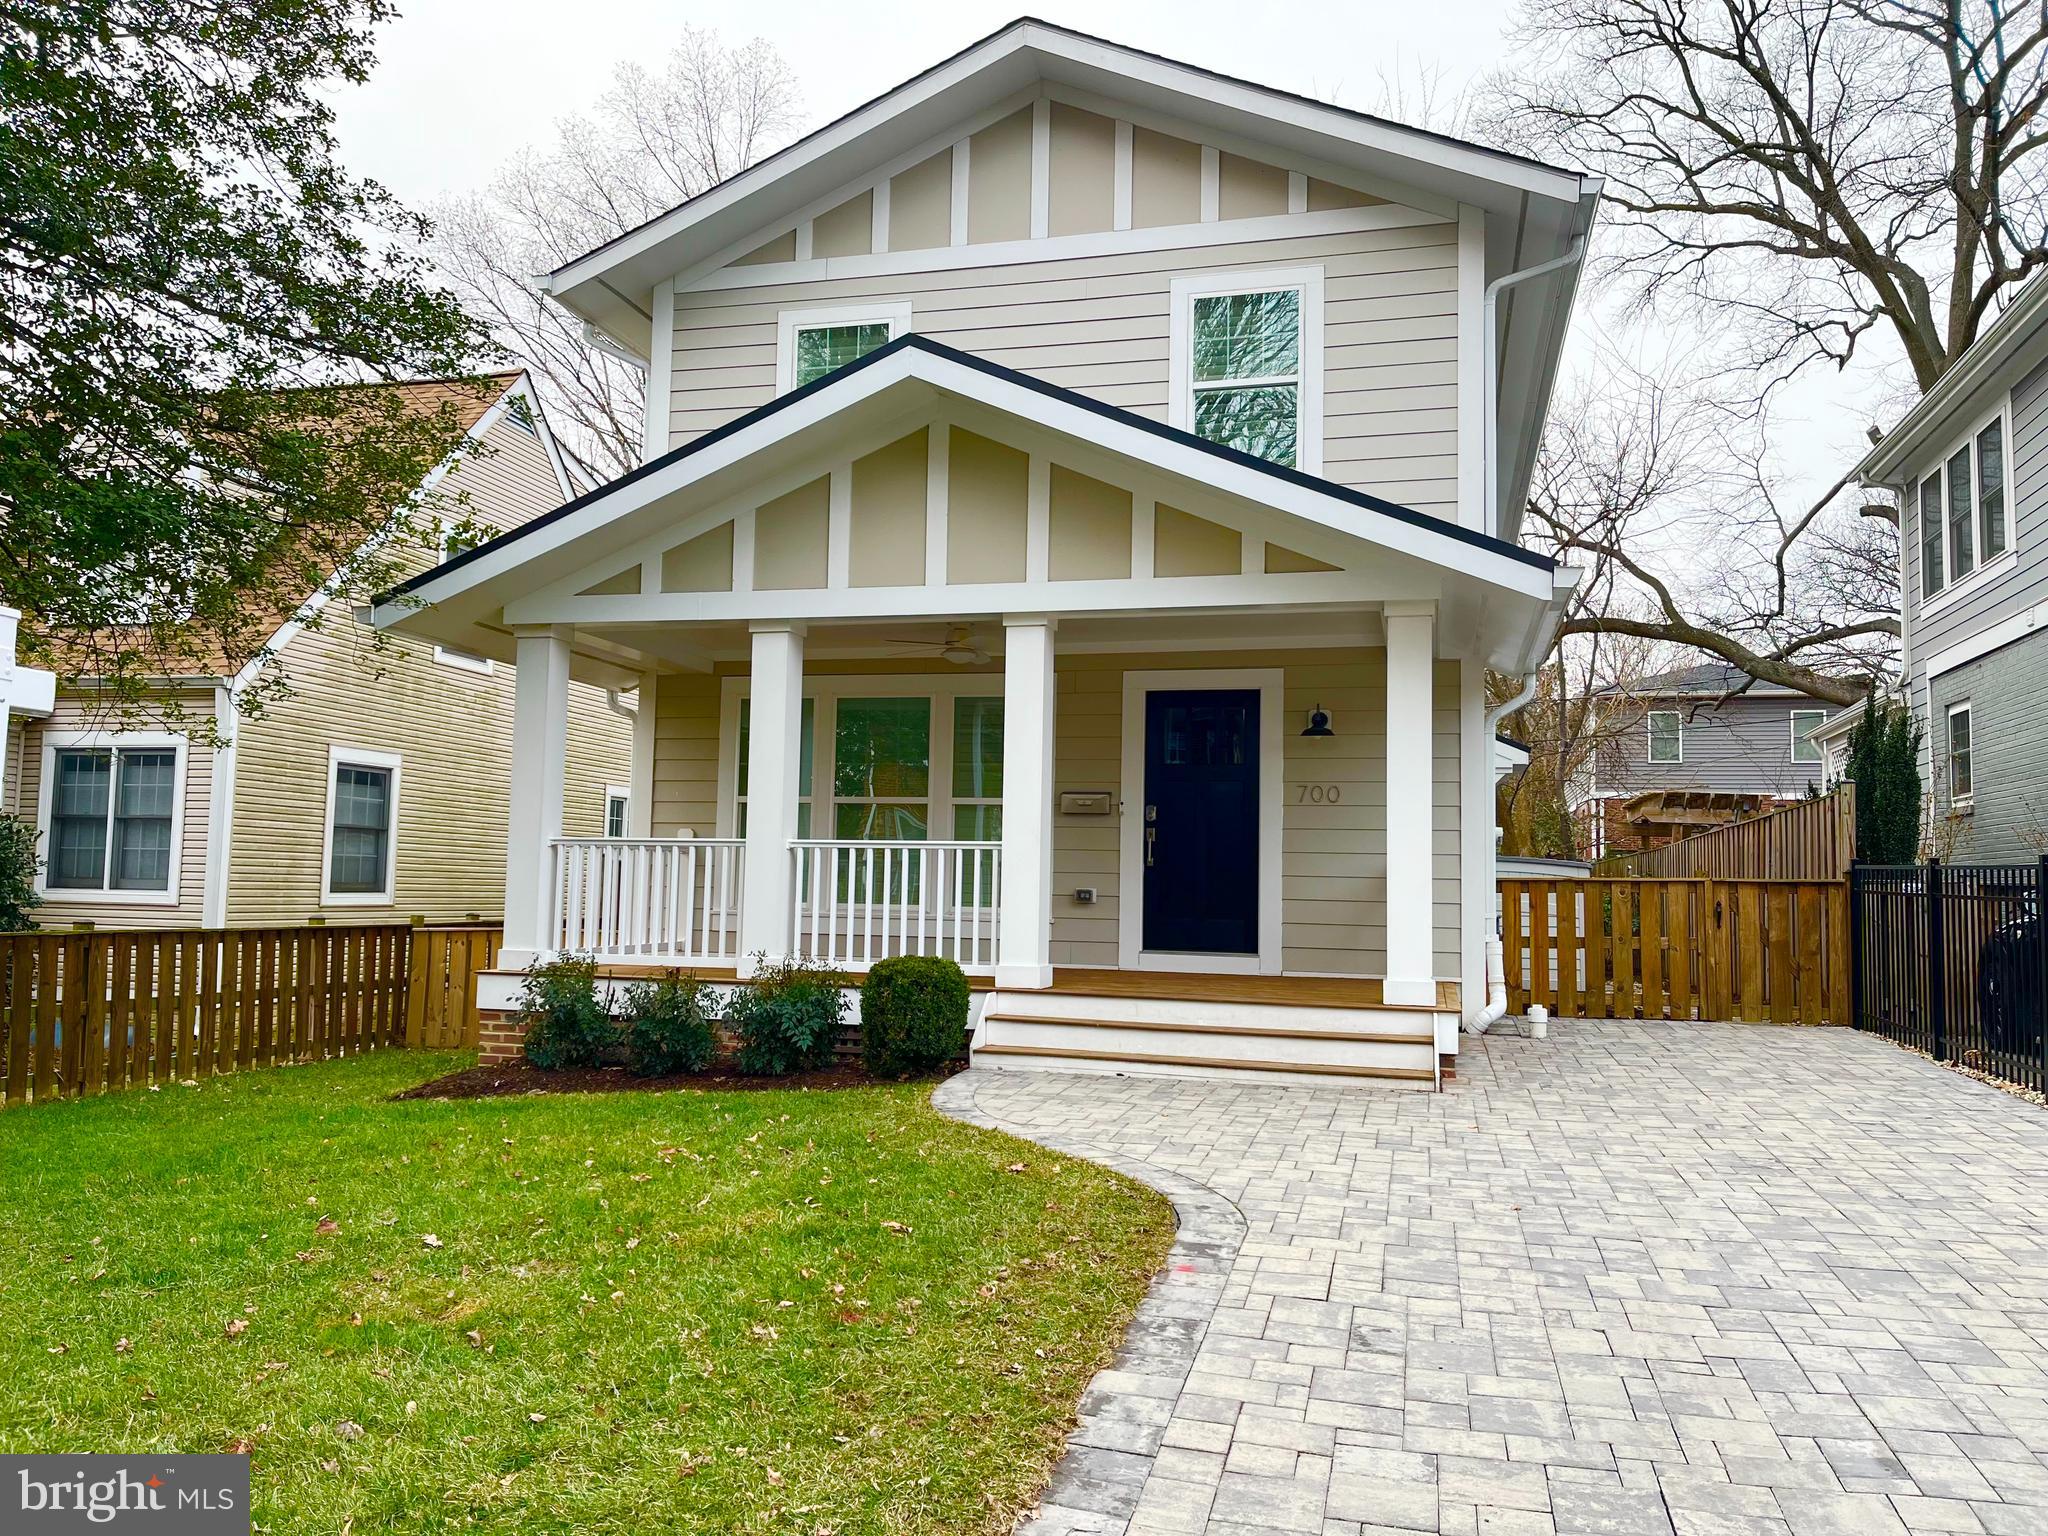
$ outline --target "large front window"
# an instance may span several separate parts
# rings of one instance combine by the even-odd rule
[[[929,698],[847,698],[838,700],[834,733],[834,837],[858,840],[922,840],[928,833],[930,792],[931,702]]]
[[[171,880],[173,820],[177,786],[178,753],[175,747],[60,748],[52,754],[51,828],[46,879],[47,889],[66,891],[169,892]]]

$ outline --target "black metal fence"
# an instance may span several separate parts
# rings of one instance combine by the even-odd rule
[[[2048,1008],[2048,943],[2044,943],[2043,895],[2048,893],[2048,857],[2031,864],[1876,866],[1857,863],[1850,871],[1853,1026],[2036,1091],[2048,1090],[2048,1040],[2042,1024]]]

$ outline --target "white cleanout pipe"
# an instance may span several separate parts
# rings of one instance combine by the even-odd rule
[[[1565,254],[1533,266],[1505,274],[1489,283],[1483,292],[1482,311],[1483,373],[1483,437],[1485,534],[1500,535],[1499,506],[1497,426],[1499,387],[1495,316],[1497,295],[1503,290],[1573,264],[1581,259],[1586,247],[1585,236],[1576,236]]]

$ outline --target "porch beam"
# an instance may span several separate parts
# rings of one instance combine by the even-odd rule
[[[1052,861],[1052,796],[1055,715],[1054,618],[1036,615],[1005,617],[1001,899],[995,979],[998,986],[1043,989],[1052,984],[1050,948]]]
[[[1435,999],[1432,927],[1433,905],[1433,681],[1435,604],[1423,602],[1398,602],[1385,605],[1387,687],[1386,772],[1386,969],[1383,994],[1389,1005],[1431,1005]]]
[[[790,622],[760,622],[752,630],[750,727],[748,753],[747,811],[737,972],[743,977],[753,974],[760,956],[771,962],[789,958],[792,942],[792,857],[790,845],[797,835],[805,626]]]
[[[522,970],[554,945],[550,896],[552,843],[562,835],[572,631],[564,625],[517,631],[515,635],[515,663],[513,745],[509,787],[502,969]]]

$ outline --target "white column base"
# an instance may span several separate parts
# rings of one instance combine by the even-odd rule
[[[1383,981],[1383,999],[1388,1006],[1434,1006],[1437,996],[1436,982],[1432,979],[1390,977]]]
[[[1038,965],[1022,964],[997,964],[994,973],[994,981],[998,988],[1016,990],[1041,990],[1050,988],[1053,982],[1053,967],[1049,964]]]
[[[524,972],[547,957],[547,952],[535,949],[521,947],[517,948],[501,948],[491,969],[495,971],[511,971]]]

